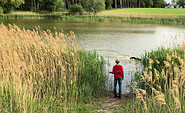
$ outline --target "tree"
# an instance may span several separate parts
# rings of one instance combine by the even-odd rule
[[[111,0],[107,0],[105,1],[106,9],[111,9],[111,7],[113,3],[113,1]]]
[[[185,8],[185,0],[172,0],[172,2],[176,5],[178,5],[184,8]]]
[[[153,6],[151,7],[160,8],[164,8],[166,5],[167,4],[165,0],[152,0],[153,2]]]
[[[0,14],[3,14],[3,9],[4,8],[0,7]]]
[[[64,4],[63,4],[62,0],[43,0],[42,3],[42,10],[53,12],[51,11],[57,11],[61,9]]]
[[[153,6],[153,1],[151,0],[145,0],[145,7],[150,8]]]
[[[185,8],[185,0],[178,0],[177,4],[180,6],[183,6],[181,7]]]
[[[83,9],[81,5],[75,4],[73,5],[71,5],[69,12],[71,14],[80,14],[80,16],[83,12]]]
[[[117,0],[114,0],[115,7],[113,8],[117,8]]]
[[[14,9],[17,8],[22,4],[24,4],[24,0],[0,0],[0,7],[4,8],[3,9],[4,14],[5,13],[8,13]]]
[[[120,6],[121,10],[123,5],[122,4],[122,0],[120,0]]]
[[[22,9],[28,11],[35,11],[40,10],[41,5],[43,0],[25,0],[25,4],[23,6],[22,4]]]
[[[139,7],[146,8],[151,8],[153,5],[153,1],[151,0],[140,0]]]
[[[88,12],[93,12],[95,16],[96,13],[101,11],[105,9],[105,0],[82,0],[82,5],[84,9]]]

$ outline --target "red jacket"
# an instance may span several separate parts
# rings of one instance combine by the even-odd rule
[[[124,73],[122,65],[121,65],[117,64],[119,65],[114,65],[113,68],[112,72],[108,72],[114,74],[114,78],[120,78],[124,79]]]

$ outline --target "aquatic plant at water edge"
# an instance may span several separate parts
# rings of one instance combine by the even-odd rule
[[[134,92],[136,98],[134,98],[133,102],[127,104],[127,106],[131,106],[133,110],[126,109],[128,113],[129,112],[131,111],[138,112],[157,112],[155,113],[168,112],[172,113],[174,112],[181,113],[185,111],[184,107],[185,105],[185,73],[184,54],[185,44],[183,44],[183,46],[178,48],[170,49],[159,48],[158,50],[154,50],[150,52],[145,52],[145,53],[142,57],[142,61],[145,68],[145,70],[142,75],[140,75],[139,82],[133,82],[134,87],[135,85]]]
[[[99,56],[96,52],[86,52],[80,48],[76,42],[76,39],[74,33],[66,34],[58,32],[52,32],[49,30],[44,31],[40,27],[36,27],[32,30],[25,29],[21,29],[15,25],[9,25],[7,28],[3,23],[0,27],[0,95],[0,108],[1,112],[78,112],[81,108],[79,105],[90,102],[92,97],[102,93],[104,89],[105,79],[103,72],[104,66],[104,62],[103,58]]]

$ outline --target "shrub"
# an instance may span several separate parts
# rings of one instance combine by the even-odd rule
[[[72,14],[80,14],[80,16],[83,12],[83,9],[81,5],[75,4],[71,6],[70,9],[69,13]]]
[[[0,14],[4,13],[3,12],[3,8],[1,6],[0,8]]]

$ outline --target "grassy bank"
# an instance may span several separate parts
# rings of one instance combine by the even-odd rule
[[[96,52],[91,53],[80,50],[79,46],[75,43],[75,36],[72,31],[69,35],[65,34],[56,32],[52,33],[50,30],[44,31],[39,28],[41,27],[36,27],[33,31],[29,30],[21,29],[14,25],[9,25],[9,27],[3,26],[5,25],[0,25],[0,70],[0,112],[8,112],[12,113],[15,112],[19,113],[26,112],[42,112],[46,113],[57,112],[88,112],[97,108],[98,106],[91,103],[92,97],[102,94],[104,89],[105,82],[105,78],[103,72],[104,66],[104,62],[103,58],[96,54]]]
[[[121,9],[111,10],[106,10],[99,13],[98,14],[98,15],[111,16],[129,17],[135,17],[152,18],[185,18],[185,9],[169,8],[129,8],[125,9]]]
[[[95,16],[90,14],[86,13],[83,15],[70,15],[66,12],[55,12],[48,14],[41,14],[33,12],[22,12],[20,11],[10,13],[12,14],[0,15],[0,19],[44,19],[58,19],[65,20],[80,21],[84,21],[107,22],[124,22],[145,23],[170,24],[185,25],[185,9],[181,9],[165,8],[127,8],[129,9],[125,9],[107,10],[103,11],[96,14]]]
[[[63,20],[78,21],[97,22],[120,22],[124,23],[124,22],[141,23],[145,23],[162,24],[170,24],[181,25],[185,25],[185,18],[151,18],[135,17],[127,17],[111,16],[68,16],[62,15],[64,16],[59,15],[55,15],[50,14],[46,15],[0,15],[0,19],[58,19]]]

